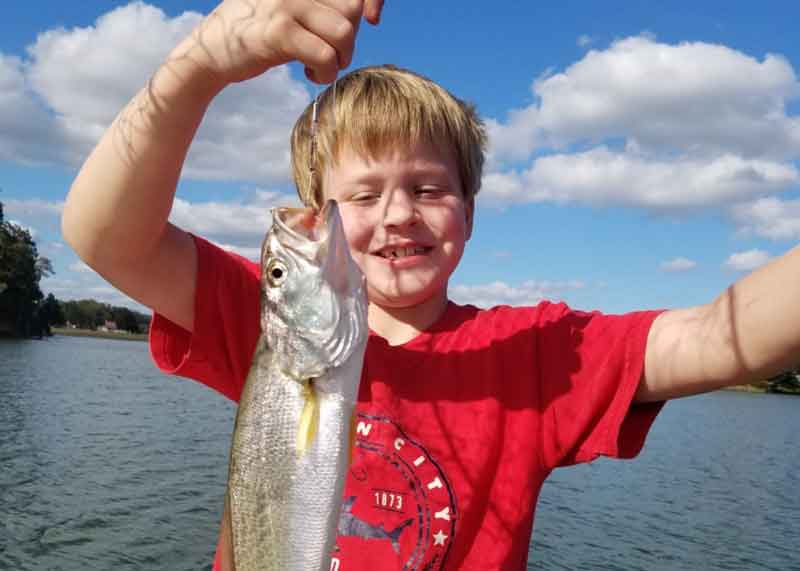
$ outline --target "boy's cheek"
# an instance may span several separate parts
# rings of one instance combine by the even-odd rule
[[[368,237],[363,221],[359,220],[355,213],[351,209],[343,205],[340,209],[344,233],[352,254],[355,258],[356,253],[361,250],[361,243],[367,241]]]

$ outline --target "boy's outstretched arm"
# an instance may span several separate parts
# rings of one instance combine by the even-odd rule
[[[226,85],[257,76],[272,67],[295,60],[302,62],[314,80],[325,84],[350,63],[361,14],[374,24],[378,21],[383,2],[379,0],[224,0],[170,55],[148,83],[120,113],[82,167],[71,188],[65,204],[62,225],[63,237],[85,262],[123,292],[188,330],[193,330],[196,254],[192,237],[167,222],[181,170],[192,139],[211,101]]]
[[[649,334],[645,359],[645,371],[635,398],[640,401],[655,401],[705,392],[721,388],[765,379],[800,363],[800,247],[796,247],[787,253],[736,282],[710,304],[686,309],[667,311],[656,319]]]

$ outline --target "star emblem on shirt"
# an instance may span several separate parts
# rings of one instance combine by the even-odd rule
[[[439,530],[433,537],[434,537],[434,546],[440,545],[442,546],[444,545],[444,541],[446,540],[448,536],[441,531],[443,530]]]

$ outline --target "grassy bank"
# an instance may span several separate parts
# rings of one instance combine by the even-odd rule
[[[725,390],[745,392],[752,393],[764,394],[768,392],[766,386],[760,385],[739,385],[737,386],[727,387]]]
[[[762,383],[754,385],[745,385],[730,387],[724,390],[729,390],[753,393],[764,394],[768,393],[773,394],[796,395],[800,395],[800,389],[793,386],[789,386],[785,384],[776,383],[771,385],[768,383]]]
[[[54,335],[60,335],[82,337],[92,337],[110,339],[132,341],[147,341],[148,337],[147,334],[133,334],[126,332],[119,332],[121,333],[66,328],[57,328],[53,327],[52,331]]]

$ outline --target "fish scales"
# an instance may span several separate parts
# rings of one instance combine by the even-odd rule
[[[367,303],[363,277],[348,253],[337,205],[330,201],[316,217],[309,209],[278,209],[273,212],[274,222],[262,246],[262,330],[238,408],[231,449],[223,531],[230,543],[222,552],[223,569],[239,571],[328,571],[339,519],[344,481],[348,465],[351,421],[357,395],[367,335],[366,311]]]

